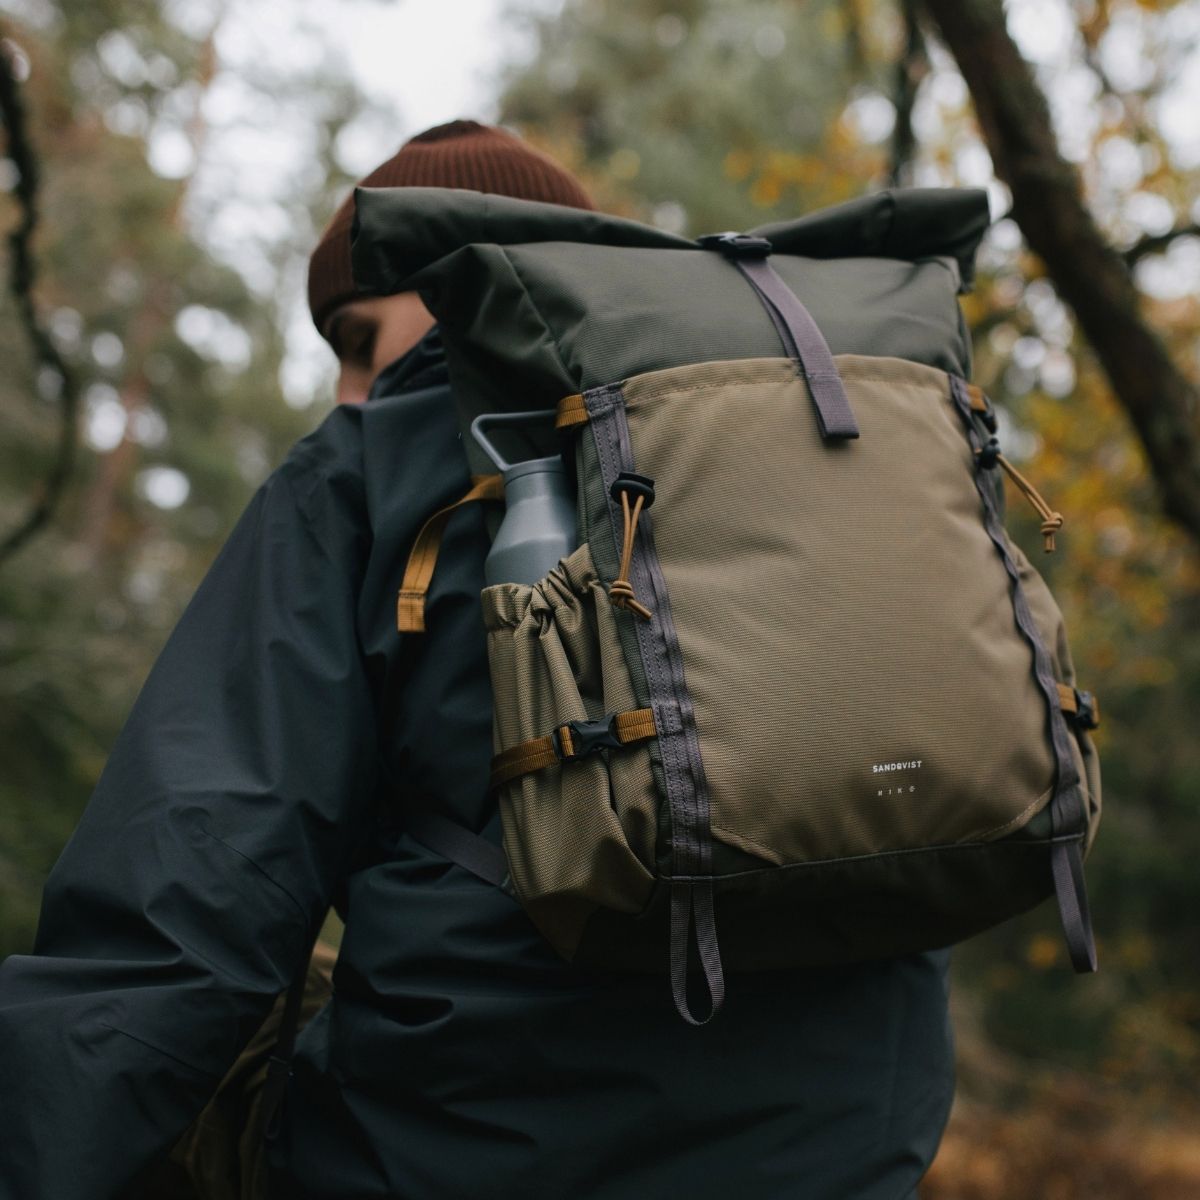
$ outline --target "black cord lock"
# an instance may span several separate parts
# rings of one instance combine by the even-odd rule
[[[999,441],[997,437],[991,436],[977,452],[977,462],[980,469],[991,469],[997,465],[1001,452]]]
[[[621,494],[626,491],[633,499],[639,496],[643,497],[643,509],[651,508],[655,498],[654,478],[630,472],[620,472],[610,487],[610,496],[619,503]]]

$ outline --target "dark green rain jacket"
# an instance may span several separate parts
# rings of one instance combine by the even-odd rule
[[[558,961],[513,900],[405,836],[405,812],[426,805],[498,840],[495,806],[485,795],[491,746],[491,701],[478,603],[488,542],[479,506],[467,506],[450,520],[430,599],[425,637],[396,634],[395,599],[408,551],[425,517],[468,490],[468,472],[435,337],[382,376],[364,408],[340,408],[296,448],[254,498],[163,651],[112,754],[95,794],[48,882],[34,955],[11,957],[0,970],[0,1199],[97,1200],[111,1196],[180,1135],[293,975],[331,901],[347,922],[332,1001],[302,1034],[273,1159],[273,1194],[293,1200],[450,1200],[483,1194],[498,1200],[647,1200],[683,1194],[699,1199],[896,1200],[910,1195],[937,1147],[954,1087],[943,953],[876,965],[740,977],[719,1020],[696,1030],[678,1019],[665,980],[587,975]]]

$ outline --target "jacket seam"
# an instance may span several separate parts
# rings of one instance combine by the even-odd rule
[[[252,858],[200,824],[199,830],[206,836],[246,862],[268,882],[288,899],[295,907],[303,919],[307,922],[308,915],[304,907],[290,891],[276,880],[260,865]]]
[[[165,1050],[151,1042],[126,1030],[105,1021],[100,1021],[99,1026],[129,1039],[163,1056],[196,1073],[215,1080],[221,1080],[221,1075],[191,1063],[175,1054]]]

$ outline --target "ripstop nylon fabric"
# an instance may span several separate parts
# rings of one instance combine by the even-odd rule
[[[713,833],[769,863],[801,862],[1000,837],[1029,819],[1051,796],[1056,766],[1043,732],[1045,713],[1027,645],[1015,629],[1008,579],[980,518],[972,460],[943,372],[900,360],[843,356],[836,360],[864,435],[856,443],[832,447],[822,442],[803,382],[785,360],[697,364],[628,381],[624,389],[634,462],[656,479],[655,540],[679,635],[708,777]],[[788,722],[785,739],[767,714],[804,711],[803,723]]]
[[[500,795],[505,845],[514,884],[532,918],[560,951],[570,958],[588,915],[598,904],[632,913],[642,909],[651,890],[658,801],[645,743],[623,749],[608,762],[593,757],[527,774],[509,784]],[[494,713],[497,748],[505,749],[533,740],[566,721],[593,718],[638,707],[615,628],[616,616],[584,544],[537,585],[499,584],[483,590],[483,611],[496,698]]]

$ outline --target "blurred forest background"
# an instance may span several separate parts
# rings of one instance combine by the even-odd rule
[[[1003,447],[1067,518],[1057,555],[1042,556],[1036,516],[1014,492],[1009,528],[1048,577],[1065,612],[1080,678],[1101,700],[1106,819],[1088,868],[1102,971],[1082,980],[1071,975],[1051,904],[959,949],[954,973],[961,1089],[950,1131],[922,1194],[927,1200],[1099,1197],[1165,1199],[1200,1196],[1200,479],[1200,101],[1200,1],[1011,0],[1006,20],[997,0],[517,0],[510,17],[526,34],[483,117],[505,121],[579,171],[604,207],[690,234],[756,225],[894,184],[988,186],[997,219],[982,248],[978,289],[964,303],[976,340],[976,377],[1001,408]],[[15,270],[33,161],[38,174],[34,301],[46,338],[36,352],[9,292],[0,305],[0,540],[43,501],[54,510],[23,542],[0,549],[0,953],[29,949],[43,879],[72,828],[151,661],[252,490],[330,404],[331,359],[292,352],[307,252],[352,177],[346,139],[377,138],[368,162],[384,158],[413,127],[374,109],[298,3],[286,29],[299,51],[278,71],[228,33],[226,4],[201,0],[0,0],[0,34],[34,158],[9,132],[0,168],[0,214]],[[253,179],[222,166],[220,147],[245,140],[264,166]]]

